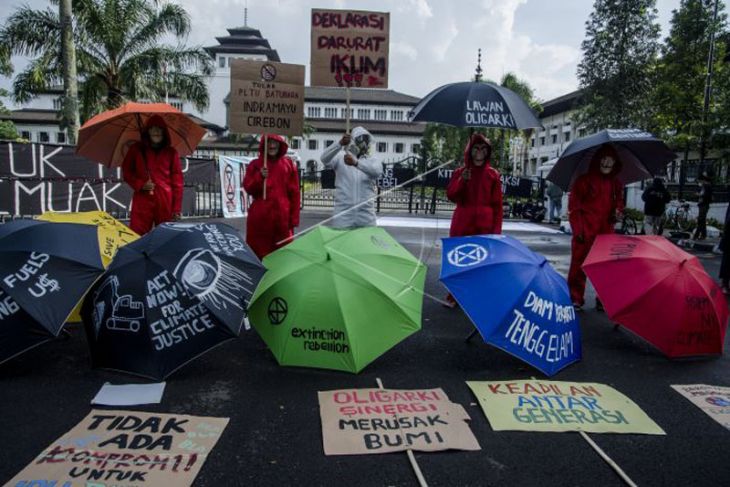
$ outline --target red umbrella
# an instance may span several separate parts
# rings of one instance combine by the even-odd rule
[[[192,154],[207,130],[193,122],[186,114],[165,103],[138,103],[130,102],[116,109],[104,112],[88,120],[80,129],[76,152],[81,155],[110,167],[120,167],[128,149],[134,143],[141,139],[141,131],[148,119],[154,115],[160,115],[167,125],[172,145],[182,157]]]
[[[707,273],[697,258],[677,247],[661,236],[650,236],[601,235],[597,237],[582,267],[593,284],[610,318],[648,341],[669,357],[681,357],[714,354],[722,354],[728,318],[728,304],[719,287]]]

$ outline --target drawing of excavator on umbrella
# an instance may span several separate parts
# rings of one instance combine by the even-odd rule
[[[111,303],[112,311],[111,315],[106,321],[106,327],[111,330],[138,332],[141,327],[141,322],[144,318],[144,303],[140,301],[135,301],[130,294],[120,296],[118,295],[119,282],[118,277],[113,275],[104,282],[95,294],[94,298],[95,306],[92,314],[95,332],[98,336],[107,304]]]

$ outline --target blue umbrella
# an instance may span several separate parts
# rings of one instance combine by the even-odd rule
[[[512,129],[523,129],[543,127],[531,109],[521,97],[507,88],[486,82],[460,82],[445,85],[435,89],[420,101],[411,113],[412,121],[421,121],[442,123],[459,127],[486,127]]]
[[[535,253],[514,238],[503,235],[482,235],[465,237],[444,238],[440,279],[449,290],[476,327],[485,341],[523,360],[549,376],[581,358],[581,335],[579,325],[570,297],[566,281],[548,263],[544,256]]]
[[[625,184],[650,178],[655,175],[663,174],[668,163],[675,159],[676,155],[663,141],[644,131],[637,129],[605,129],[592,135],[574,140],[563,152],[546,178],[559,186],[567,192],[579,176],[588,172],[591,160],[600,147],[604,145],[610,145],[617,151],[622,167],[618,175],[619,179]]]

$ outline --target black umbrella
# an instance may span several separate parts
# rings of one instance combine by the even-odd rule
[[[567,192],[579,176],[588,172],[591,161],[602,145],[610,145],[615,149],[622,165],[618,178],[625,184],[650,178],[664,173],[667,164],[673,160],[676,156],[664,142],[647,132],[637,129],[606,129],[586,137],[574,140],[563,152],[546,178],[559,186]]]
[[[82,309],[82,317],[85,324],[94,366],[123,371],[159,380],[163,379],[188,362],[222,342],[237,337],[244,322],[250,298],[265,269],[235,229],[225,224],[188,224],[170,223],[159,226],[140,239],[121,248],[104,275],[88,294]]]
[[[54,223],[31,220],[17,220],[0,225],[0,363],[26,350],[58,336],[67,318],[92,284],[104,271],[99,251],[98,230],[96,226],[65,223]]]
[[[523,129],[543,127],[531,109],[521,97],[507,88],[492,83],[475,81],[448,84],[435,89],[420,101],[411,113],[412,122],[421,121],[442,123],[459,127],[486,127],[512,129]]]

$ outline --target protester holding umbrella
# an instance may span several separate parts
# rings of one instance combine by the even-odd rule
[[[501,234],[503,213],[500,175],[490,164],[490,158],[492,149],[491,144],[482,134],[475,133],[471,137],[467,144],[464,155],[464,166],[455,170],[447,188],[447,197],[456,204],[450,228],[450,237],[467,236],[485,234]],[[455,307],[456,303],[452,295],[448,294],[446,298],[449,307]]]
[[[124,179],[134,191],[130,222],[130,228],[139,235],[143,235],[150,231],[153,226],[172,220],[178,220],[181,214],[183,185],[183,177],[179,155],[176,149],[170,145],[171,138],[164,120],[161,116],[156,115],[149,118],[142,132],[141,141],[131,146],[122,164]]]
[[[613,147],[609,145],[603,145],[595,152],[587,173],[579,177],[573,185],[569,197],[568,214],[573,236],[571,246],[572,255],[568,278],[571,298],[576,309],[582,308],[584,301],[586,276],[582,269],[582,265],[597,235],[614,233],[614,225],[623,211],[624,206],[623,195],[623,183],[617,178],[622,166]],[[602,309],[601,303],[597,299],[596,308]]]
[[[259,157],[248,164],[243,183],[245,191],[254,199],[247,218],[246,241],[260,259],[289,242],[293,235],[293,229],[299,225],[300,201],[298,170],[295,164],[287,157],[288,145],[280,135],[264,134],[259,145]]]
[[[666,208],[666,204],[671,200],[671,196],[664,184],[662,178],[656,176],[653,180],[651,185],[646,188],[642,195],[642,199],[645,203],[644,208],[645,219],[644,222],[644,232],[648,235],[656,235],[660,234],[661,224],[661,220]]]
[[[697,227],[694,234],[694,238],[697,240],[704,240],[707,236],[706,220],[712,199],[712,187],[709,175],[707,172],[703,172],[698,178],[700,185],[698,193],[698,210]]]

